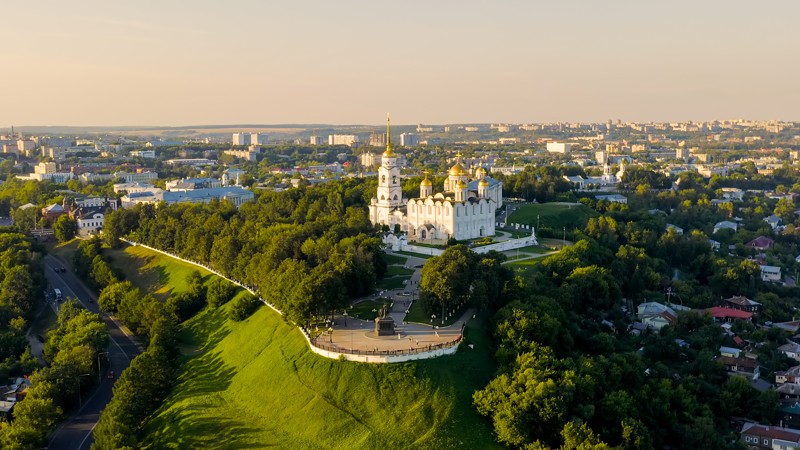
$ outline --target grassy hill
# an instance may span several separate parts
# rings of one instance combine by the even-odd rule
[[[186,323],[181,338],[185,345],[185,355],[177,385],[172,394],[147,425],[144,446],[156,448],[359,448],[500,448],[494,441],[490,424],[475,413],[471,405],[471,393],[488,382],[495,371],[482,321],[472,323],[466,330],[467,342],[474,344],[474,350],[464,345],[456,355],[416,363],[379,365],[325,359],[311,353],[299,331],[265,306],[244,322],[228,321],[227,305],[217,310],[205,310]],[[128,264],[130,273],[175,274],[189,266],[141,248],[128,247],[114,255],[116,263]],[[150,290],[167,292],[183,279],[176,275],[151,277]]]
[[[565,227],[572,229],[576,227],[583,228],[587,223],[589,218],[597,216],[597,212],[582,204],[543,203],[545,204],[531,204],[522,206],[513,212],[508,219],[508,223],[517,223],[529,225],[536,227],[539,221],[539,227],[559,230]]]

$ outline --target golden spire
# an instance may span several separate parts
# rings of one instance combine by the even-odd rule
[[[387,114],[387,138],[386,149],[384,153],[383,154],[384,157],[394,157],[395,155],[392,148],[391,144],[390,119],[388,113]]]

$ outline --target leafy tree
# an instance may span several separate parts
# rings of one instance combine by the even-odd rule
[[[256,311],[261,304],[261,301],[255,296],[251,294],[244,294],[235,299],[229,310],[229,315],[233,321],[241,321],[246,319]]]
[[[236,287],[232,284],[224,279],[216,276],[210,283],[207,290],[207,303],[213,308],[218,308],[226,303],[235,295]]]
[[[76,235],[78,230],[77,223],[75,220],[66,215],[62,215],[57,219],[53,225],[53,230],[57,240],[60,242],[65,242],[71,239]]]
[[[124,282],[117,282],[109,285],[102,290],[98,298],[98,303],[101,309],[104,311],[112,313],[116,313],[123,298],[136,288],[128,281]]]

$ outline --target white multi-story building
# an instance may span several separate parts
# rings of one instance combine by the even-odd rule
[[[419,145],[419,140],[416,134],[412,133],[402,133],[400,136],[400,145],[406,147],[413,147]]]
[[[232,133],[232,145],[237,146],[243,146],[251,144],[251,133],[246,133],[241,132],[237,133]]]
[[[34,166],[34,174],[51,174],[56,173],[57,169],[55,162],[42,162]]]
[[[546,144],[546,148],[548,152],[553,153],[565,154],[569,154],[571,151],[572,144],[566,143],[551,142]]]
[[[400,230],[407,232],[409,240],[446,240],[452,237],[459,240],[470,239],[495,235],[495,213],[502,201],[502,184],[488,176],[485,169],[479,168],[476,172],[476,179],[470,182],[469,173],[462,163],[459,154],[455,165],[450,169],[448,178],[444,181],[443,192],[433,194],[433,185],[427,177],[420,183],[420,197],[408,200],[402,197],[399,157],[394,152],[389,141],[382,157],[382,162],[378,172],[378,189],[369,206],[371,222],[376,225],[387,225],[392,229],[399,225]]]
[[[131,157],[138,157],[146,159],[155,159],[156,155],[154,150],[138,150],[136,151],[131,151],[130,154]]]
[[[311,135],[309,141],[310,145],[315,145],[313,146],[319,145],[323,145],[324,141],[322,136]]]
[[[257,161],[258,151],[249,149],[247,150],[242,150],[230,149],[224,151],[223,154],[230,155],[236,158],[242,159],[251,162]]]
[[[250,136],[250,140],[249,144],[254,145],[263,145],[267,144],[268,140],[268,135],[265,133],[251,133]]]
[[[354,135],[328,135],[328,145],[342,145],[353,146],[358,144],[359,140],[358,136]]]
[[[116,179],[123,179],[127,183],[147,183],[153,180],[158,178],[158,174],[154,172],[146,171],[139,173],[116,172],[112,175]]]

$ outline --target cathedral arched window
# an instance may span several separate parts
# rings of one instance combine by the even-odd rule
[[[415,212],[415,206],[412,202],[410,209],[410,212],[413,213]]]
[[[385,196],[383,195],[381,195],[381,200],[385,200]]]
[[[381,178],[381,183],[384,184],[385,184],[386,180],[386,176],[384,175],[382,175]]]
[[[430,215],[432,212],[432,208],[429,204],[428,206],[428,214]]]
[[[449,213],[450,209],[449,208],[445,208],[445,215],[449,217],[450,214]]]
[[[394,176],[392,178],[392,184],[397,184],[397,178],[398,177]]]
[[[438,204],[436,208],[436,213],[437,215],[441,214],[441,208]]]
[[[396,200],[394,201],[398,200],[398,198],[396,194],[393,198],[393,200]]]

